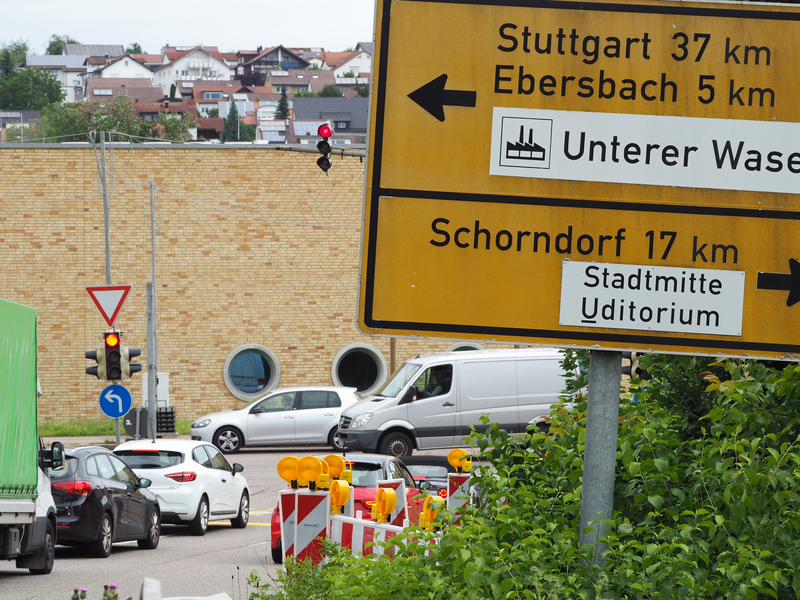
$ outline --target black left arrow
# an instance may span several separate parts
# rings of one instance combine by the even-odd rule
[[[789,259],[790,273],[765,273],[759,272],[757,280],[757,289],[780,290],[789,291],[789,295],[787,301],[787,306],[792,306],[800,301],[800,262],[794,259]]]
[[[415,102],[441,122],[445,121],[444,106],[453,106],[475,108],[477,91],[445,90],[448,74],[443,74],[408,95]]]

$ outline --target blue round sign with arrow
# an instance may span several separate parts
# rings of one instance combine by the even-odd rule
[[[123,385],[109,385],[100,393],[100,407],[104,414],[112,418],[120,418],[129,412],[132,406],[132,398],[130,393]]]

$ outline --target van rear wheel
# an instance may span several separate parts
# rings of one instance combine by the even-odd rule
[[[412,455],[413,449],[411,439],[406,434],[398,432],[392,432],[384,437],[381,441],[380,448],[380,453],[397,457],[408,456]]]

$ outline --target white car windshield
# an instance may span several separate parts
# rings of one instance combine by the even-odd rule
[[[421,368],[420,364],[406,363],[392,374],[392,375],[374,394],[375,396],[392,397],[397,397],[402,390],[407,384]]]

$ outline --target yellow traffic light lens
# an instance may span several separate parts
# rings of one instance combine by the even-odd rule
[[[459,468],[463,471],[469,471],[472,466],[472,458],[464,449],[453,449],[448,454],[448,461],[454,468],[459,469]]]
[[[119,336],[113,333],[110,334],[106,334],[105,341],[106,346],[111,347],[118,347],[120,342]]]
[[[348,502],[350,495],[350,488],[347,482],[339,480],[335,480],[331,483],[330,490],[331,503],[339,506],[343,506]]]
[[[375,503],[379,512],[385,515],[389,515],[394,511],[397,504],[397,499],[395,490],[390,488],[379,488],[376,497]]]
[[[319,476],[323,471],[322,461],[315,457],[311,456],[307,456],[300,459],[297,464],[297,472],[300,478],[310,482],[312,481],[316,481]]]
[[[435,519],[438,513],[444,506],[444,499],[438,496],[427,496],[423,505],[423,513],[429,523],[432,523]]]
[[[327,455],[324,459],[328,466],[329,470],[329,475],[333,478],[338,478],[345,469],[345,464],[344,460],[341,456],[335,455]]]
[[[280,477],[287,482],[287,483],[298,479],[297,471],[298,467],[298,457],[288,456],[280,460],[277,466],[277,471]]]

